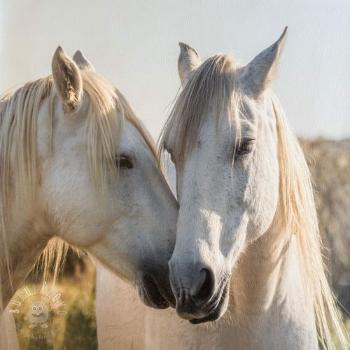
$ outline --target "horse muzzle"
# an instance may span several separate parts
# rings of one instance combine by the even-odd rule
[[[160,283],[159,280],[150,274],[141,272],[138,276],[136,283],[139,296],[143,303],[148,306],[153,308],[160,309],[165,309],[170,306],[175,307],[175,299],[171,291],[169,282],[164,283]]]
[[[180,288],[176,296],[176,311],[180,317],[188,320],[193,324],[198,324],[206,322],[218,320],[223,315],[227,309],[229,298],[229,280],[221,282],[223,283],[215,289],[212,294],[207,294],[203,299],[201,293],[207,293],[207,291],[203,291],[203,287],[200,292],[194,295],[191,295],[190,290],[186,288]]]

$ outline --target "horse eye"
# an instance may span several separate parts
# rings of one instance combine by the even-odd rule
[[[133,168],[133,163],[129,156],[123,155],[121,155],[116,157],[116,163],[118,168],[131,169]]]
[[[252,152],[254,148],[255,142],[255,140],[253,139],[243,139],[240,144],[236,152],[236,156],[243,156],[248,154]]]

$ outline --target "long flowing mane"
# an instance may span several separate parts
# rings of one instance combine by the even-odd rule
[[[334,335],[344,349],[348,347],[345,332],[341,324],[341,318],[332,292],[326,276],[322,253],[323,248],[319,231],[318,222],[309,170],[302,151],[296,138],[290,130],[279,102],[271,93],[271,97],[277,126],[279,167],[280,173],[280,191],[278,209],[279,217],[283,219],[277,224],[282,225],[280,232],[288,232],[296,235],[297,239],[305,291],[312,303],[320,342],[327,349],[335,348]],[[220,54],[207,59],[194,73],[178,97],[162,132],[160,143],[160,152],[168,148],[169,138],[176,161],[181,164],[184,160],[184,155],[188,155],[195,143],[204,117],[211,115],[219,117],[224,110],[231,120],[229,125],[234,125],[239,128],[239,120],[244,114],[241,95],[239,89],[235,89],[235,76],[234,71],[239,68],[234,59],[227,55]],[[240,132],[236,132],[236,144],[239,143]]]
[[[322,255],[323,247],[319,230],[317,215],[310,173],[302,150],[295,136],[291,133],[281,108],[276,98],[273,98],[273,103],[277,126],[279,153],[280,181],[280,190],[279,209],[282,213],[283,224],[288,230],[296,235],[302,261],[301,267],[303,268],[305,288],[313,302],[317,328],[320,341],[325,348],[334,348],[333,335],[337,336],[343,347],[347,348],[347,341],[341,323],[341,319],[334,296],[327,279]]]
[[[40,181],[40,162],[38,158],[37,145],[38,111],[44,103],[48,102],[48,125],[47,146],[50,153],[54,151],[52,142],[55,104],[59,99],[54,86],[52,76],[44,78],[28,83],[14,91],[5,93],[0,99],[0,231],[0,271],[7,271],[8,280],[11,281],[11,268],[8,248],[7,223],[11,206],[18,201],[28,203],[35,199],[36,190]],[[95,72],[87,71],[81,71],[84,92],[83,97],[82,108],[87,108],[87,120],[85,133],[89,166],[92,181],[98,190],[104,189],[108,171],[118,171],[115,159],[115,151],[118,147],[123,123],[127,120],[137,129],[159,164],[155,145],[152,139],[137,117],[124,97],[115,87]],[[55,259],[55,271],[55,277],[67,250],[67,245],[61,240],[54,238],[48,244],[43,254],[44,280],[47,276],[48,268]],[[2,308],[2,293],[0,284],[0,313]]]

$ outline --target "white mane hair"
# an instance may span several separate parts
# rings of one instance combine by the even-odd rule
[[[208,59],[195,70],[193,75],[179,95],[162,132],[160,143],[160,150],[162,152],[167,147],[166,142],[171,132],[175,141],[173,152],[180,166],[184,160],[184,156],[189,154],[193,147],[195,142],[203,120],[202,116],[208,112],[214,110],[217,116],[223,115],[222,111],[227,111],[230,118],[230,122],[239,128],[239,118],[234,117],[239,113],[240,101],[240,95],[235,93],[235,77],[233,73],[237,66],[233,57],[223,54],[218,54]]]
[[[54,110],[55,104],[58,99],[52,76],[49,76],[26,84],[14,91],[5,93],[0,99],[0,232],[0,271],[7,270],[7,277],[11,285],[11,270],[7,240],[7,223],[13,204],[19,201],[30,204],[35,198],[36,190],[40,184],[40,161],[37,150],[37,120],[39,110],[44,100],[49,100],[49,131],[47,137],[47,147],[52,153],[52,139],[54,124]],[[103,190],[107,179],[107,172],[118,170],[115,158],[115,154],[120,138],[122,127],[125,120],[131,123],[141,134],[159,164],[155,145],[151,137],[138,119],[122,94],[111,84],[95,72],[88,70],[81,70],[83,85],[83,102],[81,108],[87,108],[87,120],[85,133],[90,174],[96,189]],[[48,244],[43,254],[44,278],[47,277],[48,267],[52,265],[52,261],[56,256],[55,269],[55,277],[67,250],[67,245],[61,240],[54,238]],[[2,310],[1,299],[2,292],[0,284],[0,311]]]
[[[301,261],[300,265],[304,281],[303,285],[306,293],[312,303],[320,342],[326,349],[335,347],[334,335],[346,349],[347,342],[341,322],[341,318],[337,308],[334,296],[327,280],[322,254],[323,248],[319,231],[318,222],[310,174],[303,153],[297,140],[290,130],[281,107],[275,96],[271,95],[277,128],[278,144],[278,156],[280,180],[279,202],[273,225],[278,225],[280,236],[275,243],[277,248],[279,241],[286,239],[282,235],[286,232],[292,232],[296,237]],[[208,59],[198,67],[182,90],[177,99],[162,133],[160,141],[160,152],[168,148],[167,141],[171,132],[172,147],[171,151],[175,157],[177,164],[181,166],[197,140],[197,136],[205,115],[221,116],[223,111],[228,112],[231,124],[239,128],[239,120],[244,114],[242,107],[240,90],[235,88],[235,71],[240,69],[235,60],[229,55],[219,54]],[[239,142],[240,133],[237,132],[236,146]]]

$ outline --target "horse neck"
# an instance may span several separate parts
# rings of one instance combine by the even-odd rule
[[[31,270],[42,252],[51,236],[50,237],[51,230],[44,215],[40,215],[34,203],[30,203],[32,205],[12,211],[6,226],[6,247],[0,245],[1,257],[5,259],[6,255],[8,256],[9,268],[7,262],[3,261],[0,272],[1,284],[1,294],[3,306],[6,306],[16,290],[20,287]]]
[[[257,310],[257,308],[266,309],[271,305],[272,301],[276,294],[281,291],[285,279],[291,271],[290,266],[292,261],[296,262],[294,242],[293,236],[286,234],[284,239],[277,244],[274,238],[277,240],[277,233],[271,231],[266,233],[257,240],[249,244],[238,262],[236,269],[233,271],[234,279],[231,284],[231,293],[235,304],[236,310],[242,309],[246,315],[248,309]],[[296,274],[298,271],[292,271]],[[248,302],[249,299],[253,304]]]
[[[230,303],[228,315],[238,329],[243,330],[243,334],[249,331],[249,336],[245,337],[243,341],[250,341],[266,345],[266,348],[289,348],[288,340],[291,348],[296,344],[300,344],[300,348],[317,348],[317,339],[314,316],[313,306],[306,293],[304,287],[297,238],[290,232],[284,232],[275,226],[256,241],[250,244],[239,261],[232,278],[230,288]]]

